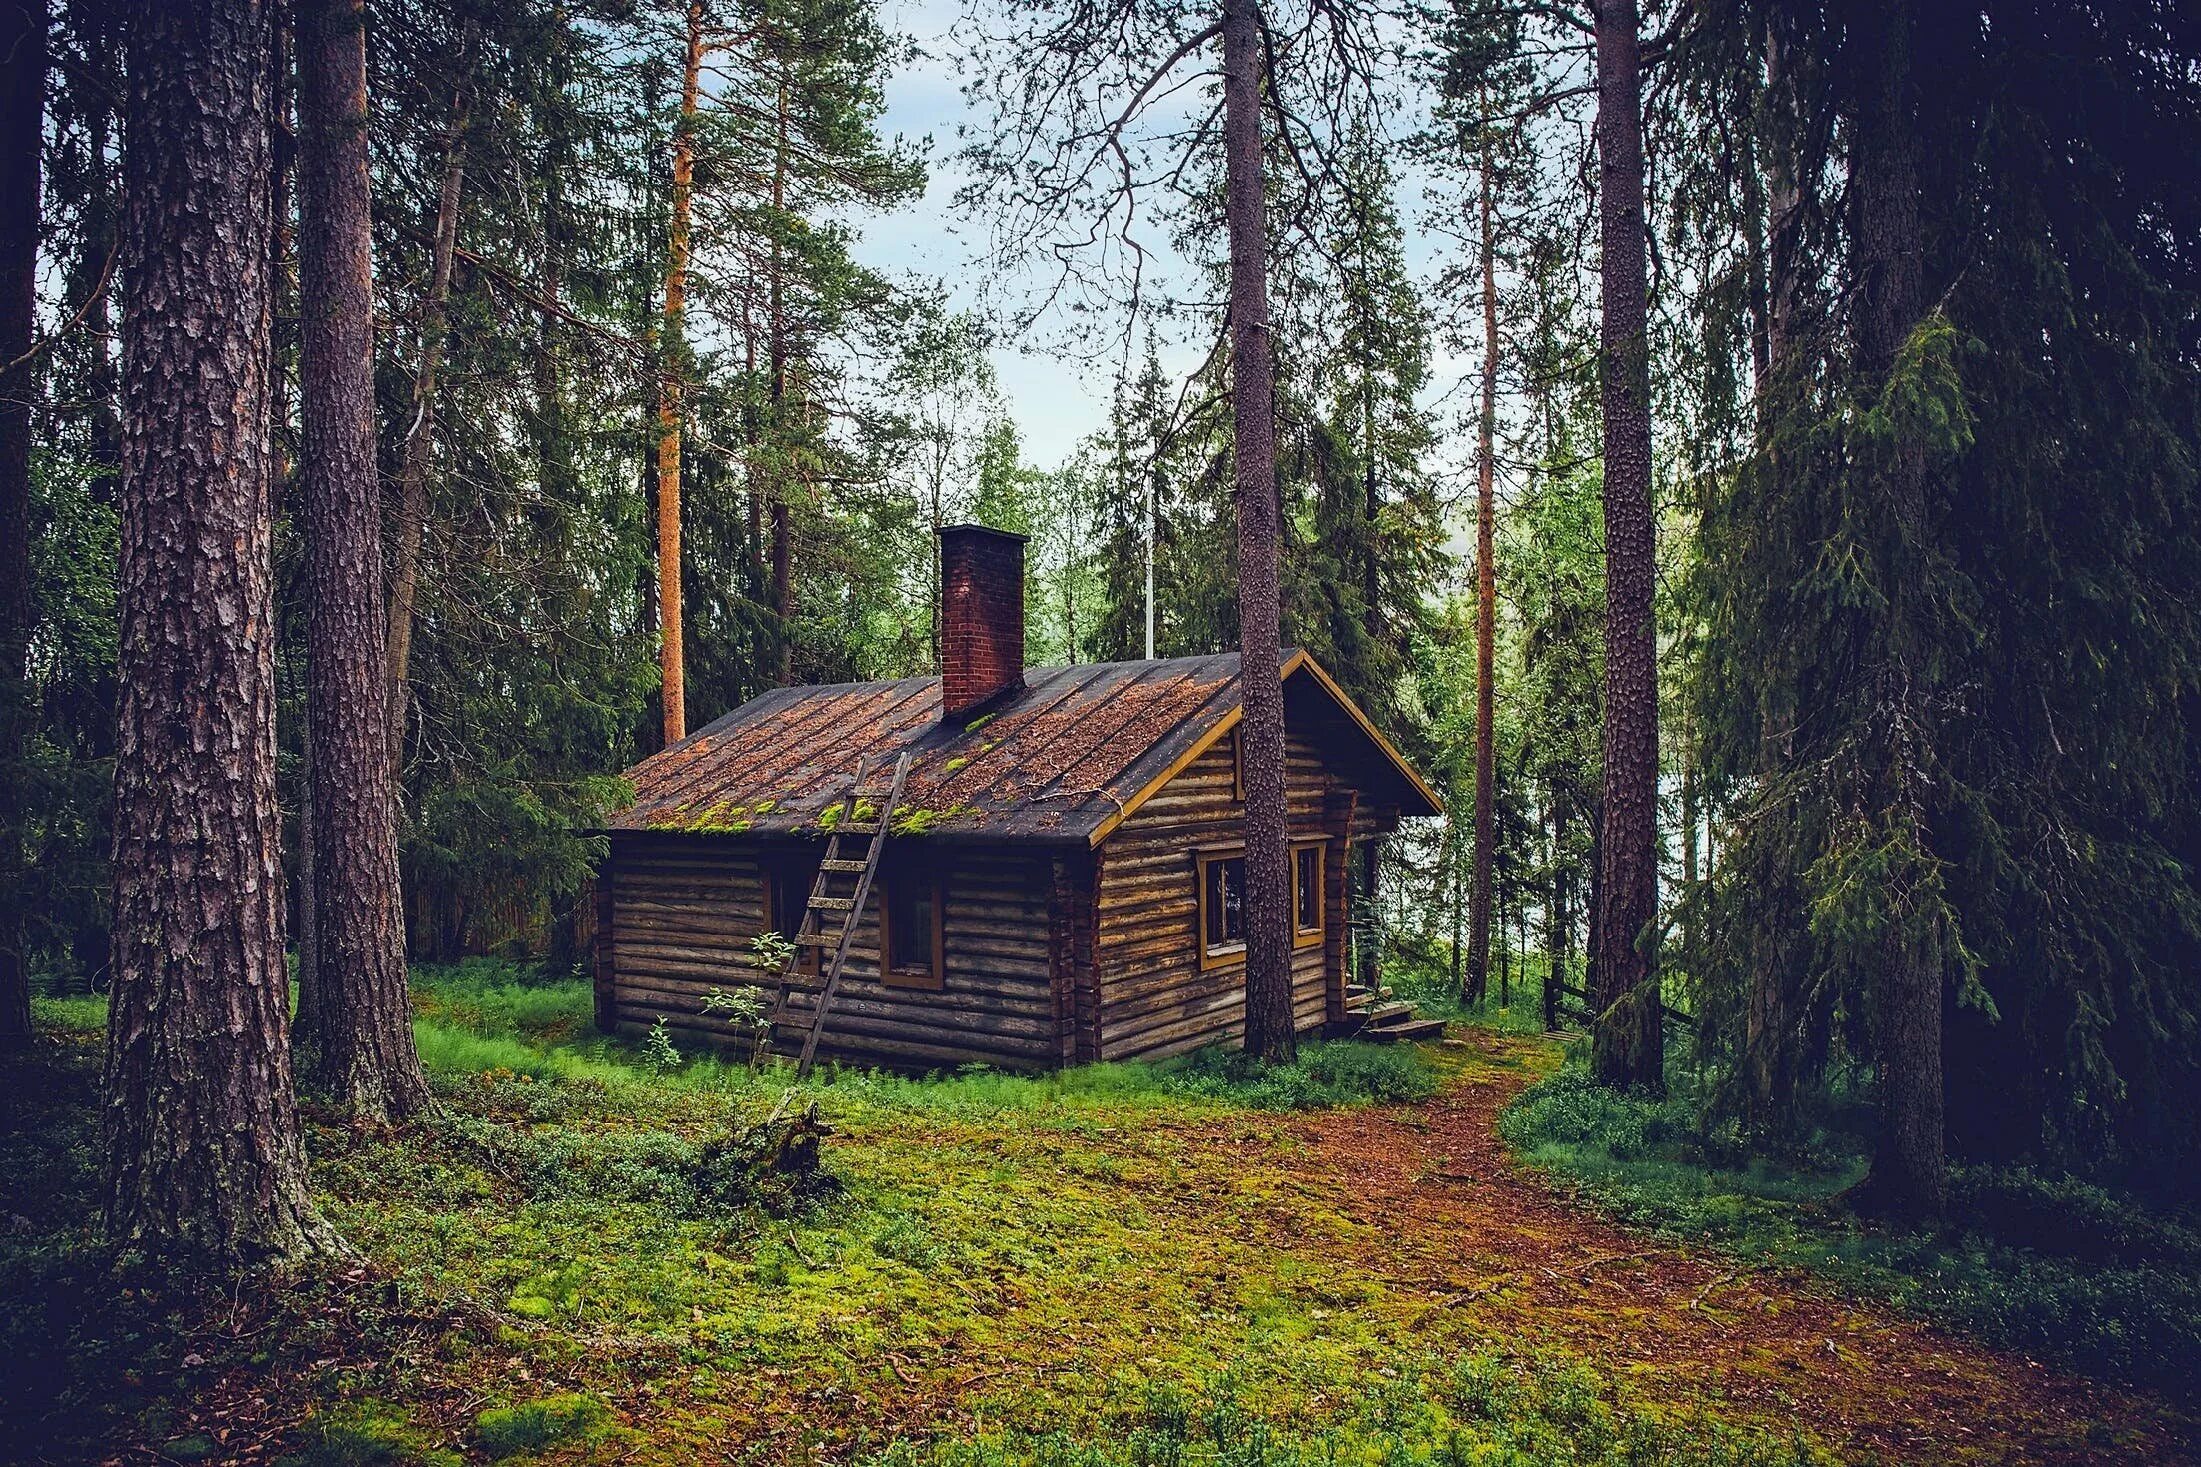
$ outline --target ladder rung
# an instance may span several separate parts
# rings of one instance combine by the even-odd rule
[[[844,912],[852,910],[854,906],[854,899],[818,896],[813,895],[808,904],[815,909],[827,911]]]
[[[804,933],[796,936],[793,941],[797,947],[814,947],[824,949],[830,949],[838,946],[841,940],[840,933]]]
[[[851,874],[860,873],[866,869],[867,862],[857,860],[827,859],[820,862],[820,869],[825,871]]]
[[[874,835],[880,828],[876,821],[865,822],[843,822],[836,827],[836,833],[844,835]]]

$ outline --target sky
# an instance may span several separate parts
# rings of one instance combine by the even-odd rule
[[[924,199],[888,214],[864,218],[855,254],[864,263],[889,273],[912,272],[945,282],[956,306],[978,307],[989,294],[1005,305],[1018,302],[1015,283],[997,278],[984,261],[985,222],[955,217],[951,197],[965,178],[954,162],[957,125],[972,116],[956,83],[952,29],[964,0],[882,0],[881,19],[889,29],[914,38],[922,54],[888,81],[883,132],[912,139],[931,135],[930,182]],[[1113,385],[1112,370],[1050,355],[1045,348],[1050,322],[1043,316],[1027,344],[999,343],[993,353],[1000,386],[1019,429],[1027,462],[1053,469],[1069,457],[1079,439],[1106,426]],[[1426,283],[1443,267],[1446,241],[1425,226],[1425,178],[1409,170],[1402,175],[1401,217],[1407,223],[1408,263]],[[1427,402],[1447,429],[1458,414],[1461,382],[1473,369],[1478,342],[1462,354],[1439,331]],[[1164,369],[1179,377],[1192,371],[1202,356],[1202,345],[1164,340],[1156,343]],[[1174,260],[1158,227],[1141,236],[1147,247]]]
[[[983,223],[956,219],[950,198],[965,178],[953,165],[957,124],[969,114],[954,77],[948,29],[962,6],[955,0],[887,0],[880,13],[887,28],[914,38],[924,54],[894,75],[886,87],[887,108],[882,131],[912,139],[932,135],[930,184],[924,199],[885,215],[866,218],[855,253],[862,263],[887,272],[914,272],[946,282],[956,306],[979,306],[989,271],[978,261],[985,244]],[[1106,426],[1112,382],[1096,380],[1083,365],[1003,343],[992,352],[1000,386],[1018,426],[1027,460],[1044,469],[1060,466],[1080,438]]]

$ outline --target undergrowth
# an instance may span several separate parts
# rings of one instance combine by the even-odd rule
[[[2190,1367],[2201,1358],[2201,1233],[2192,1217],[2169,1215],[2077,1180],[2013,1168],[1952,1167],[1949,1220],[1936,1232],[1892,1230],[1861,1220],[1844,1206],[1844,1194],[1865,1175],[1866,1143],[1855,1132],[1822,1129],[1803,1137],[1778,1159],[1754,1154],[1732,1124],[1709,1123],[1696,1089],[1681,1077],[1662,1101],[1618,1093],[1593,1085],[1577,1061],[1523,1093],[1500,1118],[1499,1135],[1525,1160],[1571,1182],[1624,1221],[1814,1272],[2002,1345],[2148,1385],[2189,1401],[2201,1394]]]
[[[1095,1430],[1010,1431],[929,1441],[896,1441],[870,1467],[1332,1467],[1359,1462],[1394,1467],[1538,1467],[1561,1463],[1585,1467],[1647,1467],[1683,1463],[1693,1467],[1774,1467],[1830,1461],[1805,1443],[1766,1432],[1738,1431],[1703,1417],[1666,1421],[1632,1406],[1607,1381],[1578,1363],[1477,1353],[1450,1363],[1418,1361],[1341,1390],[1350,1407],[1341,1419],[1321,1422],[1280,1420],[1248,1405],[1228,1375],[1189,1389],[1165,1382],[1112,1407]]]

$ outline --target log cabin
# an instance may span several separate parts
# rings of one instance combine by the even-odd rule
[[[609,822],[595,889],[594,973],[599,1026],[634,1033],[661,1022],[682,1038],[726,1045],[740,1036],[704,1003],[713,988],[777,984],[751,947],[761,931],[795,935],[839,800],[860,759],[874,767],[911,755],[903,794],[886,822],[876,882],[858,913],[838,988],[820,1027],[820,1054],[841,1063],[915,1070],[975,1063],[1020,1070],[1175,1054],[1242,1036],[1245,947],[1240,679],[1236,654],[1026,669],[1024,665],[1024,538],[967,524],[940,533],[942,676],[771,690],[626,771],[636,800]],[[1282,670],[1287,733],[1294,1011],[1301,1032],[1374,1030],[1418,1038],[1435,1024],[1358,990],[1348,979],[1348,864],[1354,845],[1441,810],[1435,793],[1305,651],[1287,651]]]

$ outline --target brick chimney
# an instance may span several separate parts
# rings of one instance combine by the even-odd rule
[[[1023,686],[1025,641],[1024,568],[1026,536],[975,524],[944,526],[939,532],[942,602],[939,608],[943,681],[942,717],[945,722],[959,719],[1001,694]]]

